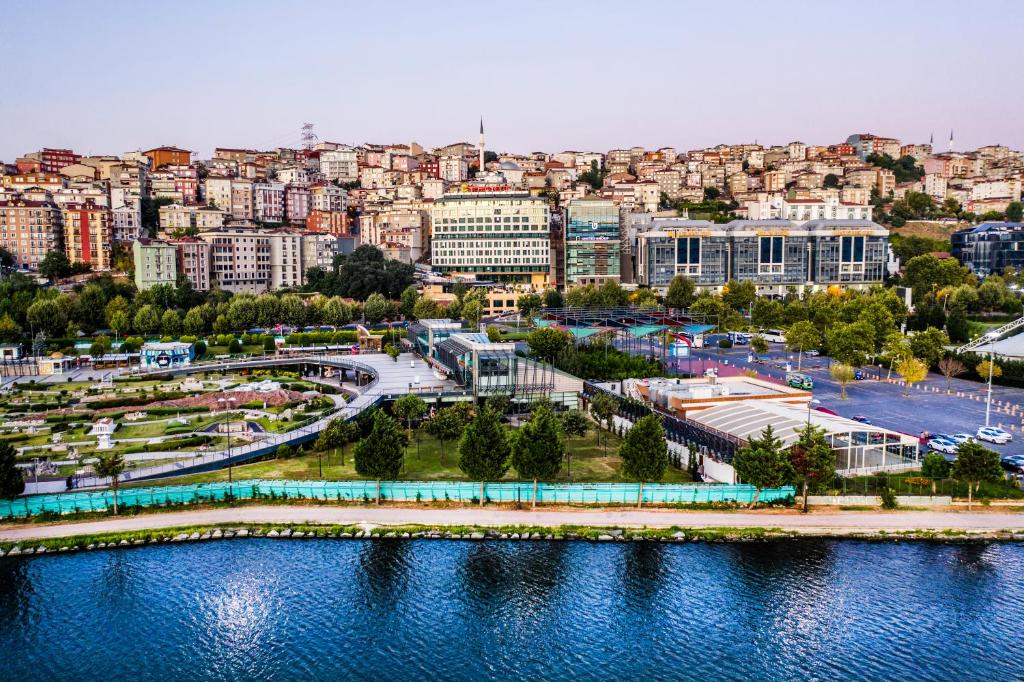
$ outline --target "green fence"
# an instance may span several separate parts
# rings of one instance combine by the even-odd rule
[[[190,485],[122,489],[117,496],[120,506],[141,507],[198,503],[225,499],[229,494],[239,499],[303,499],[333,501],[368,501],[376,498],[375,481],[297,481],[247,480],[231,484],[224,482]],[[112,491],[101,491],[29,496],[10,502],[0,502],[0,518],[23,517],[48,513],[60,514],[105,511],[113,505]],[[645,484],[642,499],[646,503],[675,504],[692,504],[722,502],[749,503],[753,499],[755,487],[748,485],[674,484]],[[537,502],[559,504],[636,504],[640,485],[624,483],[589,484],[557,484],[539,483],[537,491]],[[479,502],[480,482],[447,482],[383,481],[380,494],[385,500],[430,502],[435,501]],[[491,502],[531,502],[533,492],[533,482],[487,483],[484,496]],[[764,502],[784,501],[794,498],[793,486],[764,490],[758,499]]]

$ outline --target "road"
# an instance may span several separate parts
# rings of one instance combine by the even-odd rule
[[[153,514],[68,524],[0,526],[0,541],[7,542],[80,535],[220,524],[325,524],[416,525],[435,526],[471,525],[490,527],[518,525],[552,527],[567,525],[595,527],[708,528],[723,527],[746,528],[777,528],[812,535],[847,535],[879,532],[961,530],[986,531],[1007,530],[1024,531],[1024,514],[994,511],[815,512],[807,515],[791,510],[756,512],[701,512],[627,509],[543,510],[532,511],[489,508],[428,509],[404,507],[324,506],[251,506]]]

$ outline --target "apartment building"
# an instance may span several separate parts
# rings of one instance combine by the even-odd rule
[[[175,247],[178,273],[184,276],[196,291],[209,291],[211,283],[211,261],[212,243],[203,240],[189,237],[169,241]]]
[[[36,172],[34,173],[23,173],[0,176],[0,184],[7,190],[18,192],[34,188],[42,189],[55,192],[68,186],[68,179],[58,173],[48,173]]]
[[[431,261],[433,268],[443,273],[473,275],[488,279],[526,284],[538,289],[546,287],[550,280],[550,218],[547,201],[522,192],[501,191],[497,192],[471,192],[447,194],[435,202],[432,208],[433,239],[431,249]]]
[[[358,159],[357,150],[345,147],[341,147],[337,149],[321,151],[319,160],[320,164],[320,173],[326,179],[344,183],[355,182],[359,176]]]
[[[307,215],[306,224],[306,229],[312,232],[326,233],[337,236],[350,235],[349,227],[350,221],[347,211],[338,211],[311,209]]]
[[[164,166],[189,166],[191,163],[191,152],[186,150],[171,146],[163,146],[142,152],[143,155],[151,160],[151,168],[155,169],[159,169]]]
[[[439,158],[439,176],[443,181],[459,183],[468,180],[468,164],[466,160],[463,156],[447,155]]]
[[[280,229],[267,233],[270,241],[270,289],[275,290],[283,288],[296,288],[302,285],[304,280],[303,243],[304,233],[298,230]]]
[[[213,206],[225,210],[230,211],[232,204],[232,178],[226,177],[222,177],[208,176],[204,182],[205,196],[205,201],[207,205]]]
[[[0,243],[14,258],[17,267],[36,269],[49,252],[63,250],[63,215],[61,210],[51,199],[29,200],[20,196],[0,201]]]
[[[310,210],[345,212],[348,208],[348,195],[346,191],[332,184],[326,183],[321,183],[310,186]]]
[[[134,278],[136,286],[140,291],[145,290],[157,285],[167,284],[174,285],[177,279],[177,252],[174,245],[165,241],[146,238],[141,238],[133,242],[132,251],[135,269]]]
[[[393,207],[382,210],[366,213],[360,217],[360,237],[362,243],[376,246],[393,253],[400,260],[410,263],[419,260],[425,252],[429,227],[429,218],[425,211],[406,208]]]
[[[110,225],[110,209],[88,200],[80,204],[69,204],[63,208],[64,246],[67,257],[73,263],[83,263],[91,265],[94,270],[109,270],[112,266],[112,235]]]
[[[132,242],[140,236],[142,231],[141,198],[136,189],[111,186],[110,191],[111,223],[112,237],[114,242],[127,244]]]
[[[241,221],[251,221],[254,217],[254,199],[253,184],[250,180],[233,179],[230,186],[231,191],[230,212],[233,219]]]
[[[285,214],[285,184],[278,182],[261,182],[252,184],[253,196],[253,218],[257,221],[274,224],[280,224],[284,222]]]
[[[571,200],[565,209],[564,248],[565,260],[564,281],[558,284],[564,288],[586,284],[600,284],[606,281],[619,281],[621,277],[621,247],[619,207],[613,201],[590,195],[584,198]]]
[[[210,281],[215,281],[224,289],[233,293],[263,293],[271,288],[271,236],[267,233],[245,228],[223,228],[218,230],[199,233],[198,238],[210,244]]]

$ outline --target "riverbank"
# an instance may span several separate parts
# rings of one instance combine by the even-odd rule
[[[1024,540],[1024,514],[1001,511],[831,511],[802,514],[794,510],[734,511],[683,511],[607,509],[549,509],[533,511],[503,509],[390,507],[286,506],[249,506],[174,512],[69,523],[0,526],[0,546],[7,555],[17,546],[17,555],[37,546],[51,551],[189,541],[237,536],[370,538],[375,537],[425,537],[471,539],[557,539],[689,541],[698,540],[738,541],[798,537],[831,537],[891,539],[925,539]]]

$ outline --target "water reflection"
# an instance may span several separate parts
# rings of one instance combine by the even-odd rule
[[[383,539],[361,544],[358,557],[357,580],[362,589],[361,595],[366,605],[372,608],[380,607],[388,609],[392,608],[402,600],[407,584],[409,569],[408,555],[412,543],[393,539]]]
[[[654,601],[663,586],[666,577],[665,556],[668,546],[661,544],[644,542],[642,543],[631,543],[622,555],[623,585],[624,598],[631,607],[639,607]]]
[[[22,617],[27,611],[31,600],[34,596],[34,585],[29,576],[29,560],[7,559],[0,561],[0,614],[17,614]]]

